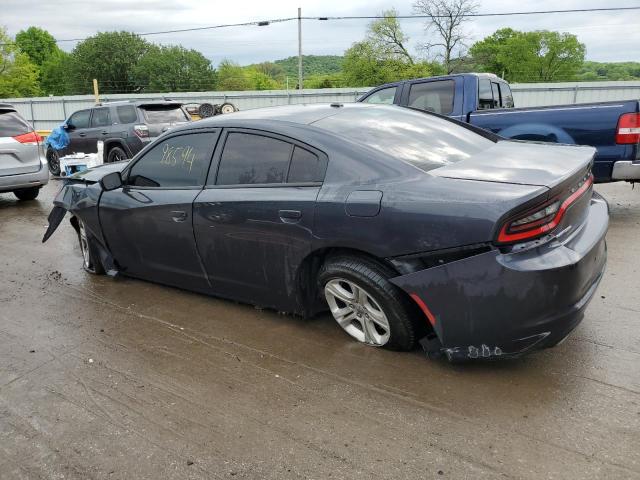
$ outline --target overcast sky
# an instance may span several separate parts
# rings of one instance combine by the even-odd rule
[[[11,35],[28,26],[35,25],[48,30],[58,39],[83,38],[99,31],[126,30],[138,33],[296,16],[299,5],[305,16],[374,15],[394,6],[400,14],[412,14],[411,0],[281,0],[277,2],[260,0],[244,1],[170,0],[60,0],[56,2],[31,0],[0,0],[0,25],[4,25]],[[507,26],[519,30],[547,29],[573,33],[586,45],[588,61],[640,61],[640,10],[628,12],[602,12],[479,18],[468,22],[466,28],[470,37],[476,41],[498,29]],[[186,33],[156,35],[145,37],[154,42],[168,44],[178,44],[199,50],[216,64],[224,57],[245,64],[297,55],[297,26],[295,21],[261,27],[251,26]],[[311,21],[303,22],[303,54],[341,54],[354,42],[363,38],[367,24],[367,20]],[[523,0],[512,2],[481,0],[479,13],[584,8],[622,7],[639,5],[637,0],[564,0]],[[412,48],[426,39],[422,19],[401,20],[404,31],[410,36]],[[74,46],[74,42],[61,42],[60,46],[69,52]]]

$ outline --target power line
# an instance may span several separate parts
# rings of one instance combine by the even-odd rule
[[[147,32],[139,33],[136,35],[145,36],[167,34],[191,32],[234,27],[249,26],[266,26],[275,23],[284,23],[298,20],[298,16],[281,18],[229,24],[221,24],[210,26]],[[519,16],[530,15],[568,13],[602,12],[619,11],[640,10],[640,6],[633,7],[618,7],[556,10],[519,12],[507,12],[466,14],[465,17]],[[374,15],[370,16],[304,16],[300,18],[303,20],[314,20],[327,21],[350,20],[375,19],[386,18],[382,15]],[[398,15],[394,18],[405,19],[446,18],[447,15]],[[58,39],[56,42],[72,42],[85,40],[87,38]]]

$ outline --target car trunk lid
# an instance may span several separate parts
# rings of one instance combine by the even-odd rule
[[[432,170],[430,174],[442,177],[459,179],[542,186],[552,189],[568,181],[582,177],[591,166],[596,151],[593,147],[560,145],[544,143],[501,140],[490,147],[466,159]]]
[[[41,162],[41,138],[33,129],[15,110],[9,109],[0,109],[0,176],[16,175],[32,173],[39,171],[42,167]]]

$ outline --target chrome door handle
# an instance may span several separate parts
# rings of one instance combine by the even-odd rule
[[[172,219],[175,222],[184,222],[187,218],[188,217],[187,212],[183,211],[171,211]]]

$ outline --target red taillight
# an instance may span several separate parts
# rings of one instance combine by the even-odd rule
[[[34,131],[19,135],[13,137],[14,139],[23,144],[32,144],[36,145],[42,141],[42,137]]]
[[[536,210],[528,212],[520,216],[506,222],[503,226],[498,236],[498,243],[511,243],[524,241],[533,239],[541,236],[557,227],[568,208],[580,198],[585,193],[589,190],[593,183],[593,175],[589,174],[578,186],[573,193],[562,202],[557,199],[543,205]]]
[[[627,113],[620,116],[617,127],[616,136],[616,144],[636,144],[640,143],[640,113]]]
[[[147,126],[145,125],[135,125],[134,128],[134,132],[138,137],[142,139],[145,138],[149,138],[149,130]]]

